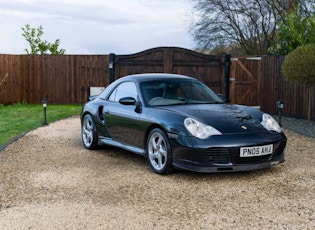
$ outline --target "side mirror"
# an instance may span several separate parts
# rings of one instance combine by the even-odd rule
[[[218,97],[223,101],[225,101],[225,98],[223,94],[217,94]]]
[[[136,99],[135,99],[131,97],[123,97],[125,98],[121,98],[119,101],[120,104],[127,105],[136,105]]]
[[[89,96],[88,99],[88,101],[92,101],[98,97],[98,95],[92,95],[94,96]]]

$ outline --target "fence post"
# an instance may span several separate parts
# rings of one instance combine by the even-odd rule
[[[225,101],[226,103],[230,103],[230,74],[231,58],[231,54],[226,54],[225,59]]]
[[[109,56],[109,83],[112,83],[115,79],[115,55],[114,53],[110,53]]]

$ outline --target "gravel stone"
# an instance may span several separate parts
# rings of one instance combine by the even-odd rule
[[[269,169],[249,172],[233,173],[204,174],[180,171],[170,175],[162,176],[155,174],[151,171],[146,159],[131,153],[110,147],[95,151],[85,150],[81,143],[79,118],[75,117],[55,122],[32,131],[0,151],[0,229],[198,229],[315,229],[315,139],[291,131],[287,121],[283,120],[284,131],[288,138],[285,162]]]
[[[306,119],[298,119],[290,117],[281,117],[281,124],[283,128],[296,132],[296,133],[310,137],[315,138],[315,121],[311,120],[309,124]],[[276,120],[279,121],[279,116],[275,116]]]

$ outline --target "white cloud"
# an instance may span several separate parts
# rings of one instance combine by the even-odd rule
[[[190,36],[187,31],[187,16],[191,11],[191,0],[175,0],[171,1],[165,0],[117,0],[113,1],[95,0],[18,0],[4,1],[0,0],[0,30],[5,31],[0,38],[0,53],[25,53],[24,49],[27,48],[27,44],[22,35],[21,27],[28,23],[33,27],[43,26],[44,32],[43,38],[50,42],[54,42],[58,37],[61,41],[60,47],[66,49],[66,54],[107,54],[111,52],[120,53],[131,53],[140,51],[158,46],[177,46],[187,48],[192,48],[193,44]]]

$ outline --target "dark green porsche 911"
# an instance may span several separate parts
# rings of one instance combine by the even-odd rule
[[[199,172],[224,172],[253,170],[266,168],[284,162],[284,158],[286,143],[286,138],[277,122],[270,115],[251,107],[224,103],[212,90],[198,80],[187,76],[172,74],[150,73],[152,74],[139,74],[123,77],[110,84],[100,95],[92,97],[83,107],[81,112],[82,142],[86,149],[95,149],[102,145],[115,146],[147,157],[149,164],[154,172],[160,174],[166,174],[177,168]]]

